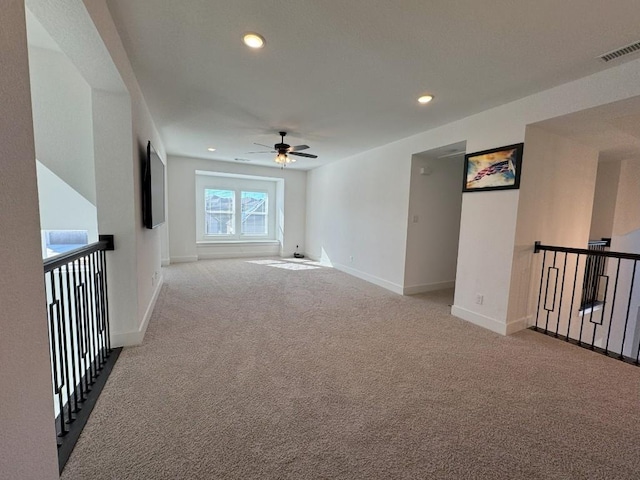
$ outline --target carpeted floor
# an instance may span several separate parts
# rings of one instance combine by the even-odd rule
[[[405,298],[330,268],[293,270],[239,260],[216,260],[171,266],[164,270],[165,282],[142,346],[124,349],[61,478],[66,479],[620,479],[640,479],[640,369],[528,330],[506,338],[450,316],[451,290]]]

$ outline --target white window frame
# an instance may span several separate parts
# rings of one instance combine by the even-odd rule
[[[233,228],[234,232],[237,231],[236,211],[237,199],[237,192],[234,191],[236,190],[217,188],[206,187],[202,189],[203,194],[200,201],[204,202],[203,209],[203,215],[206,216],[206,202],[204,194],[205,190],[211,190],[228,191],[233,193],[233,206],[231,211],[227,211],[228,215],[229,213],[233,219]],[[228,234],[213,234],[209,233],[205,236],[218,237],[222,238],[225,237],[234,236],[236,233]],[[204,226],[203,232],[206,232],[206,219],[203,218]],[[220,213],[225,213],[221,211]]]
[[[236,192],[237,196],[235,197],[240,200],[240,205],[237,209],[240,214],[240,219],[235,223],[240,227],[239,233],[241,237],[246,237],[250,235],[242,233],[242,193],[246,192],[249,193],[262,193],[266,194],[266,199],[267,209],[264,213],[262,212],[254,212],[251,214],[260,215],[264,215],[267,219],[267,233],[258,235],[262,238],[268,238],[272,232],[269,223],[270,218],[269,211],[270,206],[274,198],[270,196],[268,191],[261,189],[250,189],[244,188]]]
[[[277,241],[276,189],[276,180],[263,180],[234,176],[208,175],[196,173],[196,240],[200,243],[231,243],[273,241]],[[235,224],[235,234],[205,234],[205,189],[228,190],[235,192],[234,212]],[[267,234],[242,234],[242,210],[241,195],[242,191],[247,192],[267,193]]]

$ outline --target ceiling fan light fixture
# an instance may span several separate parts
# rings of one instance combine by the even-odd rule
[[[433,100],[433,96],[428,94],[427,95],[423,95],[418,98],[418,102],[421,104],[426,104],[432,101]]]
[[[275,157],[274,161],[279,164],[284,166],[285,165],[291,163],[293,160],[286,153],[282,152],[281,152]]]
[[[245,45],[253,49],[259,49],[263,47],[265,43],[265,38],[260,35],[254,32],[248,32],[243,35],[243,41]]]

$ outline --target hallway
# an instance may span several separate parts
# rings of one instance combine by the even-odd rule
[[[281,260],[252,262],[242,259],[204,261],[165,268],[165,283],[142,347],[124,349],[61,478],[65,479],[358,478],[636,478],[640,469],[640,425],[638,368],[526,330],[506,338],[448,315],[451,290],[404,298],[330,268]]]

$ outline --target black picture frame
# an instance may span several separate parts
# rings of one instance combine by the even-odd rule
[[[465,155],[463,185],[463,192],[493,191],[500,190],[519,189],[520,185],[521,169],[524,144],[520,143],[477,152]]]

